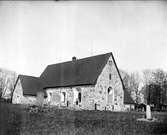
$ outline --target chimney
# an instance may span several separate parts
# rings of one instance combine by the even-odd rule
[[[78,59],[74,56],[72,58],[73,63],[74,62]]]

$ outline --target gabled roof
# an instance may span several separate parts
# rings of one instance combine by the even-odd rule
[[[74,86],[87,85],[92,85],[96,83],[98,77],[102,71],[108,60],[110,56],[111,56],[115,65],[123,87],[124,91],[124,103],[127,104],[132,104],[134,103],[128,92],[125,88],[120,73],[112,53],[106,53],[108,54],[104,54],[85,58],[73,61],[69,61],[67,62],[49,65],[46,68],[40,77],[29,76],[25,75],[19,75],[17,80],[16,85],[19,78],[20,79],[23,90],[23,94],[25,95],[29,95],[36,96],[37,92],[42,91],[43,91],[43,88],[60,87]],[[46,97],[46,93],[45,91],[45,95]]]
[[[67,62],[50,65],[49,64],[41,75],[40,78],[43,82],[45,88],[52,87],[61,87],[82,85],[86,85],[95,84],[98,77],[102,71],[109,58],[112,54],[113,53],[106,53],[108,54],[99,55],[85,58],[73,61],[69,61]]]
[[[18,80],[19,78],[23,89],[23,95],[27,95],[36,96],[37,92],[42,91],[43,91],[43,87],[42,83],[38,77],[23,75],[19,75],[18,78]]]

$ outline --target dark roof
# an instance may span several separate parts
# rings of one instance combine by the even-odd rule
[[[19,77],[23,88],[23,94],[26,95],[31,95],[36,96],[37,92],[39,91],[43,91],[43,88],[58,87],[74,86],[85,85],[90,85],[95,84],[98,77],[102,71],[110,56],[112,56],[113,61],[115,65],[119,76],[121,80],[124,91],[124,103],[127,104],[134,104],[134,103],[130,95],[124,86],[123,81],[112,53],[106,53],[108,54],[104,54],[85,58],[77,60],[60,63],[56,64],[48,65],[40,77],[36,77],[24,75],[19,75],[17,81],[18,81]],[[44,91],[45,92],[45,96],[46,96],[46,92]]]
[[[95,84],[98,77],[102,71],[109,58],[112,54],[113,53],[106,53],[108,54],[99,55],[85,58],[77,60],[71,61],[50,65],[48,65],[40,77],[44,84],[44,87],[59,87],[83,85],[86,85]]]
[[[124,104],[135,104],[135,103],[130,95],[130,94],[127,89],[124,89]]]
[[[43,91],[43,87],[42,83],[38,77],[29,76],[25,75],[20,75],[19,74],[18,79],[20,79],[23,90],[23,95],[29,95],[36,96],[37,92],[42,91]]]

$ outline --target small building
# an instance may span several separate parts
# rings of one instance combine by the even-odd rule
[[[12,98],[12,103],[17,104],[36,104],[37,97],[38,93],[42,92],[43,94],[44,92],[44,96],[46,99],[46,95],[47,96],[45,91],[43,91],[42,83],[38,77],[29,76],[25,75],[19,75],[17,79],[15,84],[13,93]]]
[[[15,86],[13,94],[12,103],[17,104],[35,104],[38,98],[37,93],[43,92],[45,96],[44,103],[49,105],[58,106],[64,106],[68,108],[80,109],[91,110],[103,110],[122,111],[127,110],[128,104],[133,101],[124,88],[123,82],[113,55],[114,54],[110,53],[99,55],[81,59],[77,59],[74,56],[71,61],[56,64],[48,65],[41,75],[38,77],[27,76],[23,75],[19,75],[17,80]]]
[[[123,108],[127,111],[134,111],[135,109],[135,104],[133,100],[130,95],[130,94],[126,88],[124,91],[124,100],[125,108]]]

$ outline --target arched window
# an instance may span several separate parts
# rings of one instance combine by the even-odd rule
[[[107,94],[108,97],[107,98],[109,104],[113,104],[113,99],[114,101],[113,97],[114,99],[114,91],[111,86],[107,89],[108,96]]]
[[[79,102],[80,104],[82,99],[80,98],[82,98],[81,89],[82,88],[78,87],[74,89],[74,104],[75,102],[77,106]]]
[[[112,94],[112,87],[109,87],[108,90],[108,94]]]

